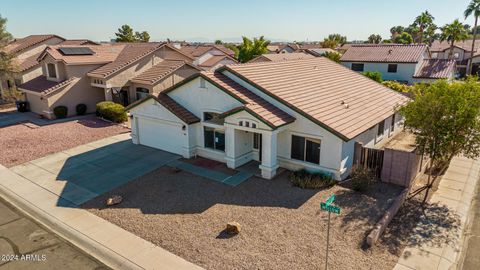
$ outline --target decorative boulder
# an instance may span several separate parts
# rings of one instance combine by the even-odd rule
[[[115,195],[107,199],[106,204],[108,206],[116,205],[117,204],[121,203],[123,199],[122,196],[118,195]]]
[[[238,234],[241,230],[241,225],[237,222],[228,222],[225,231],[229,234]]]

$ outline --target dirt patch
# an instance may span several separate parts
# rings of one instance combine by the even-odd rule
[[[166,168],[161,168],[130,183],[86,203],[83,207],[95,214],[141,237],[207,269],[323,269],[325,256],[327,213],[319,210],[319,204],[334,192],[337,196],[335,203],[342,208],[341,216],[332,215],[330,269],[392,269],[399,257],[383,248],[362,249],[366,234],[381,217],[393,198],[399,194],[402,189],[386,184],[378,184],[366,194],[361,194],[340,186],[335,186],[326,190],[308,190],[292,187],[285,173],[271,181],[254,177],[236,187],[232,187],[211,181],[183,172],[174,173]],[[239,235],[226,237],[223,232],[228,221],[236,221],[243,227]],[[119,194],[125,199],[122,203],[111,208],[104,208],[105,199],[114,194]]]
[[[119,125],[108,123],[93,116],[79,120],[71,121],[32,128],[25,125],[21,124],[0,128],[0,147],[1,151],[0,160],[0,164],[10,167],[57,152],[107,137],[127,132],[129,132],[129,130]]]
[[[182,157],[181,161],[200,167],[208,169],[213,170],[219,171],[230,175],[233,175],[237,173],[237,171],[232,169],[228,168],[225,163],[223,163],[201,157],[194,157],[196,158],[191,158],[187,159]]]

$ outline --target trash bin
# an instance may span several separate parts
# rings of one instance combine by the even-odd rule
[[[28,101],[16,101],[16,105],[18,113],[19,112],[28,112],[29,110],[29,105]]]

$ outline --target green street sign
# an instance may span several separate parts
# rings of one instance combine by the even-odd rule
[[[323,202],[320,204],[321,210],[326,211],[337,214],[340,214],[340,207],[332,205],[331,205],[335,199],[335,195],[333,194],[324,202]]]
[[[335,197],[335,195],[333,194],[324,202],[328,205],[329,205],[334,201]]]

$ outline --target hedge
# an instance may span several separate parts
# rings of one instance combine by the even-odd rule
[[[62,106],[56,106],[53,110],[54,114],[56,118],[66,118],[68,114],[68,108],[66,106]]]
[[[295,171],[290,174],[289,177],[290,182],[295,186],[306,189],[314,189],[327,188],[332,186],[336,184],[336,180],[333,179],[331,173],[321,172],[309,172],[304,169]]]
[[[113,122],[120,123],[127,121],[128,117],[124,107],[120,104],[109,101],[103,101],[105,102],[101,102],[96,105],[96,112],[97,116],[104,118]]]
[[[77,115],[85,115],[85,114],[87,110],[87,106],[84,104],[78,104],[76,107],[76,111]]]

